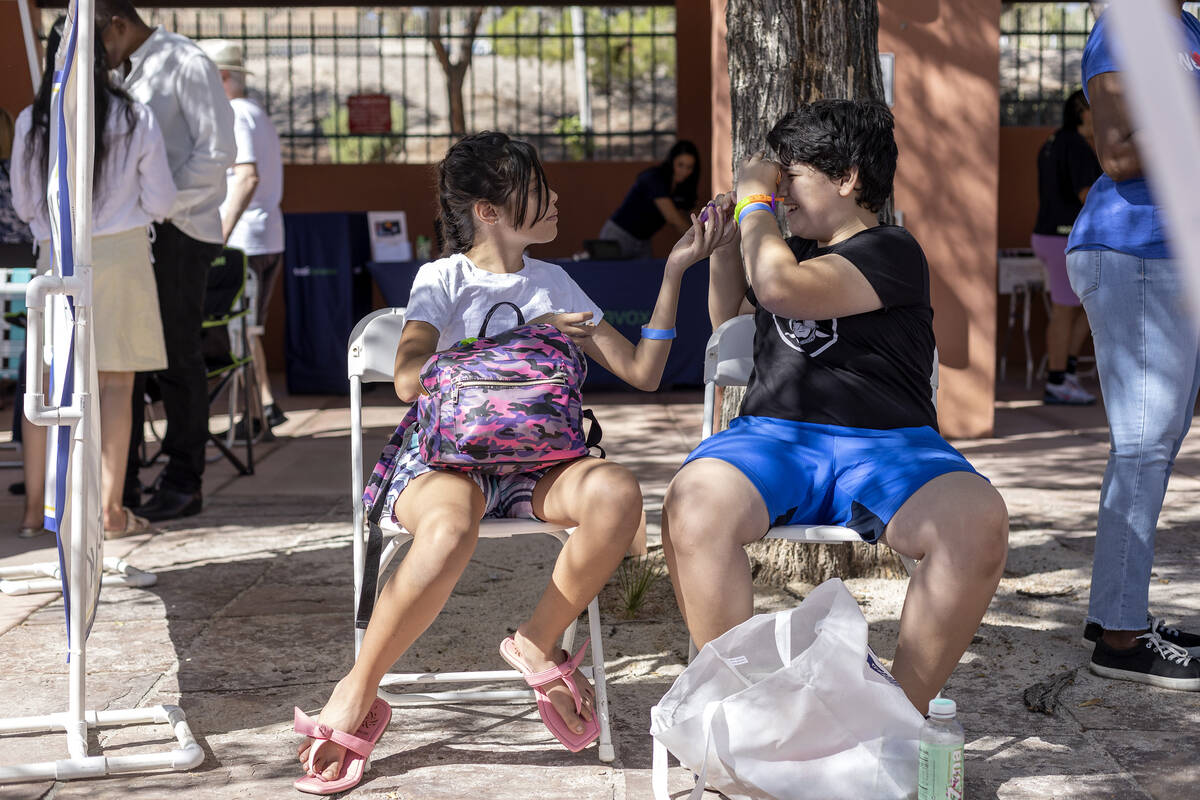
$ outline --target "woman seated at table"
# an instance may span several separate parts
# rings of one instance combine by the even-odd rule
[[[698,150],[690,140],[678,140],[663,162],[640,173],[618,209],[603,225],[598,238],[617,242],[623,258],[652,258],[651,238],[669,222],[680,235],[692,227],[688,215],[696,206],[700,167]]]

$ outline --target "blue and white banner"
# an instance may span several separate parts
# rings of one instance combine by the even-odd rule
[[[70,643],[78,632],[69,630],[72,602],[84,603],[82,635],[85,639],[93,621],[103,566],[103,528],[100,510],[100,461],[98,391],[92,331],[90,274],[94,88],[91,81],[93,59],[81,47],[78,24],[78,0],[73,0],[56,58],[51,111],[47,196],[52,236],[52,274],[57,277],[77,276],[86,280],[86,288],[72,299],[60,294],[52,295],[45,319],[45,342],[50,361],[49,405],[67,408],[79,393],[84,417],[73,424],[50,426],[48,436],[44,526],[56,532]],[[70,554],[75,547],[84,549],[81,574],[72,574]]]

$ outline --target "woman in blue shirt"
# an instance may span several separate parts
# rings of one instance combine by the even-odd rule
[[[1086,637],[1096,642],[1089,668],[1100,676],[1200,692],[1200,663],[1189,656],[1200,653],[1200,636],[1172,629],[1148,613],[1148,597],[1157,521],[1176,454],[1189,427],[1200,383],[1200,335],[1184,304],[1184,279],[1170,253],[1161,210],[1156,204],[1145,176],[1114,55],[1107,13],[1094,24],[1082,61],[1083,80],[1092,109],[1097,153],[1104,172],[1091,189],[1068,239],[1068,265],[1072,286],[1083,303],[1093,331],[1099,375],[1109,421],[1111,449],[1101,491]],[[1179,24],[1187,46],[1177,60],[1179,68],[1200,77],[1200,23],[1179,4]]]
[[[697,204],[699,173],[699,151],[689,140],[678,140],[662,163],[641,173],[617,210],[601,229],[598,238],[617,242],[624,258],[652,258],[651,238],[669,222],[680,234],[692,228],[688,216]]]

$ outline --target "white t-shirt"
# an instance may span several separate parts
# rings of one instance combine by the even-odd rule
[[[231,233],[228,244],[250,255],[257,255],[284,252],[284,226],[280,205],[283,188],[283,171],[279,136],[269,116],[258,104],[244,98],[236,98],[230,101],[234,112],[234,129],[236,145],[236,164],[255,163],[259,181],[253,196]],[[232,185],[234,169],[230,168],[226,173],[227,185]],[[220,210],[223,217],[229,198],[228,190]]]
[[[406,321],[423,321],[435,327],[440,334],[436,350],[441,351],[466,338],[478,336],[485,316],[492,307],[504,300],[520,307],[526,322],[549,312],[592,312],[590,323],[599,323],[604,313],[560,266],[524,256],[524,269],[516,273],[498,274],[479,269],[462,253],[422,265],[415,277],[405,315]],[[493,335],[517,326],[516,314],[508,306],[495,311],[486,334]]]

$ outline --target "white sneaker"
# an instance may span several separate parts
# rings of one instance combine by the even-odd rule
[[[1045,385],[1044,404],[1079,405],[1083,406],[1095,404],[1097,397],[1081,387],[1076,380],[1066,379],[1074,376],[1066,376],[1062,384],[1052,384],[1048,383]]]
[[[1077,373],[1064,373],[1064,381],[1070,383],[1076,387],[1086,392],[1080,379]]]

